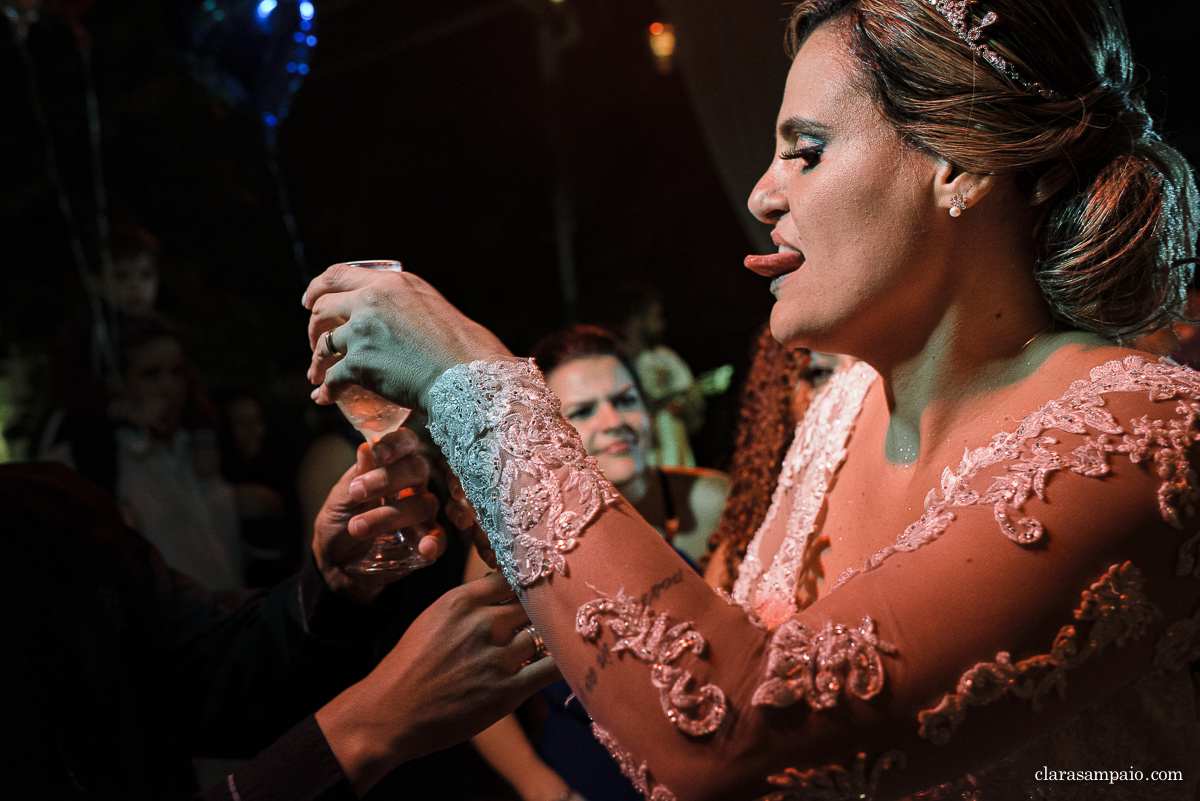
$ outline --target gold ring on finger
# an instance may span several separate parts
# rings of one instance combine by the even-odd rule
[[[334,357],[341,357],[346,355],[338,349],[334,344],[332,336],[332,329],[325,333],[324,338],[325,344],[329,354]]]

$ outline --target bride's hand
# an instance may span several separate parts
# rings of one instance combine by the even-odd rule
[[[313,356],[308,378],[319,386],[312,397],[319,403],[332,404],[343,385],[359,384],[405,406],[426,408],[426,393],[445,369],[474,360],[512,355],[508,349],[488,330],[466,317],[427,283],[409,272],[382,272],[336,263],[311,282],[304,296],[304,306],[312,312],[308,332]]]

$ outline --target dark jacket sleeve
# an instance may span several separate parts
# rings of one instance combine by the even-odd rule
[[[0,465],[0,542],[13,569],[0,585],[0,675],[6,678],[0,698],[6,721],[23,735],[0,754],[0,798],[44,797],[86,790],[96,797],[127,797],[121,788],[142,787],[141,797],[186,798],[196,791],[190,760],[193,756],[255,758],[222,787],[209,789],[201,798],[348,799],[354,797],[312,713],[370,670],[420,610],[462,572],[450,559],[394,585],[369,607],[340,597],[329,590],[314,564],[268,591],[212,592],[167,566],[152,545],[123,525],[112,497],[61,464]]]
[[[367,606],[334,595],[310,560],[300,574],[265,592],[210,593],[183,575],[166,569],[160,578],[163,611],[165,672],[175,677],[181,715],[194,734],[194,754],[202,756],[250,756],[271,743],[275,738],[367,673],[376,662],[383,648],[378,636],[396,612],[388,602]]]
[[[197,794],[192,801],[357,801],[340,766],[311,714],[248,763],[205,792]]]
[[[167,566],[151,545],[123,525],[114,501],[98,487],[59,464],[0,465],[0,534],[9,564],[17,567],[0,586],[1,675],[7,677],[0,704],[22,736],[0,758],[0,788],[8,781],[19,788],[84,788],[98,797],[120,797],[119,787],[142,787],[143,797],[188,798],[195,790],[189,757],[259,757],[234,779],[250,787],[279,786],[286,779],[312,787],[313,796],[290,791],[275,798],[319,798],[345,780],[311,713],[367,673],[395,635],[395,623],[412,601],[398,588],[368,607],[332,594],[314,564],[269,591],[213,593]]]

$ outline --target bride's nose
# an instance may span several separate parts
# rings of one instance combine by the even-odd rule
[[[748,200],[748,207],[752,214],[762,222],[769,224],[775,224],[788,210],[787,196],[776,172],[777,161],[773,161],[771,166],[760,178],[753,189]]]

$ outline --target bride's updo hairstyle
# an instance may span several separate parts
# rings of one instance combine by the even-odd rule
[[[1155,134],[1138,87],[1124,19],[1115,0],[993,0],[987,3],[943,0],[801,0],[790,20],[787,44],[793,57],[814,27],[831,20],[845,25],[853,57],[861,64],[865,88],[881,112],[909,143],[973,174],[1013,174],[1037,211],[1037,278],[1054,314],[1069,325],[1118,340],[1129,340],[1161,328],[1181,317],[1195,260],[1197,195],[1190,167],[1182,156]]]

